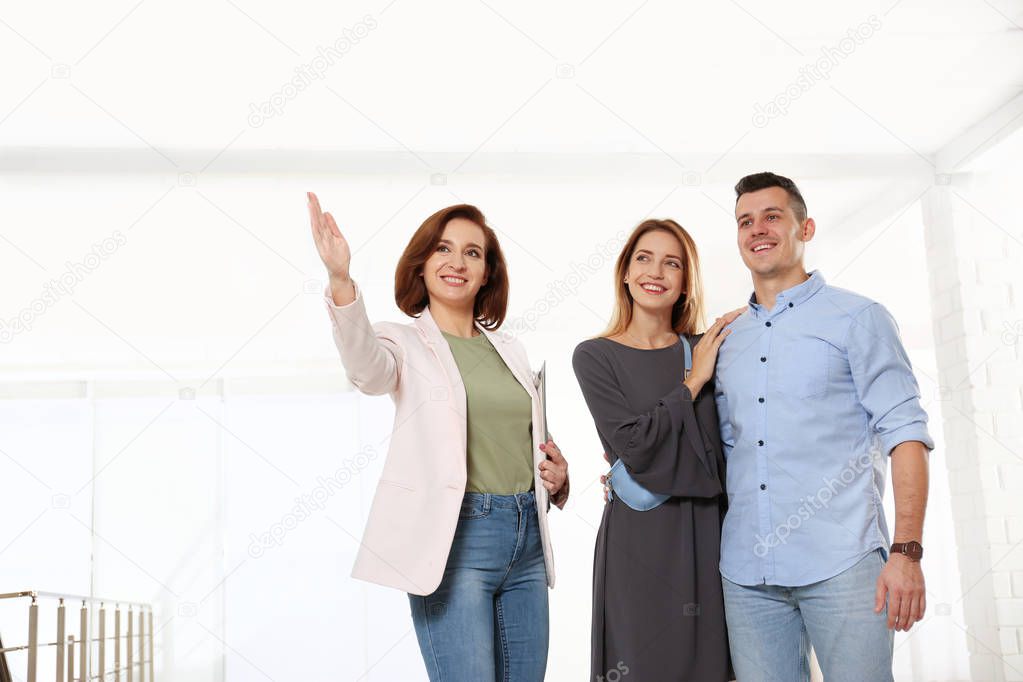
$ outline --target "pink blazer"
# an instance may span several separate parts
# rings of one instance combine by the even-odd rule
[[[326,302],[333,328],[333,336],[349,381],[365,395],[390,395],[396,409],[391,441],[351,576],[422,596],[434,592],[440,584],[454,535],[467,479],[466,448],[466,395],[458,367],[441,332],[427,308],[410,324],[370,323],[360,291],[356,285],[356,300],[346,306],[335,306],[327,289]],[[477,327],[489,340],[532,399],[532,433],[536,507],[549,588],[554,586],[555,575],[547,517],[549,499],[536,466],[547,457],[539,448],[545,432],[543,411],[523,345],[510,336]]]

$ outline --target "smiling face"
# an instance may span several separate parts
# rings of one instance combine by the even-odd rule
[[[738,199],[735,211],[738,229],[737,242],[743,261],[755,277],[773,278],[803,267],[804,244],[812,239],[815,229],[814,221],[809,218],[801,222],[793,210],[786,190],[780,187],[769,187],[764,189],[743,194]]]
[[[431,301],[441,301],[453,307],[473,307],[478,291],[487,283],[486,250],[486,238],[482,228],[467,218],[457,217],[452,219],[445,225],[439,242],[422,267],[422,276]]]
[[[635,305],[650,309],[672,308],[683,293],[684,271],[684,252],[681,242],[673,234],[661,229],[654,229],[643,234],[636,243],[626,273],[629,290]]]

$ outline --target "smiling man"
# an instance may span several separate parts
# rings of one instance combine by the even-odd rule
[[[736,186],[737,245],[754,282],[748,310],[731,325],[732,333],[721,347],[716,374],[716,396],[727,468],[728,509],[722,531],[721,570],[731,651],[737,677],[744,682],[809,679],[809,648],[812,643],[827,682],[892,681],[893,630],[906,630],[923,617],[925,607],[921,541],[928,486],[927,454],[933,447],[915,379],[894,320],[883,306],[865,297],[827,284],[819,271],[805,272],[804,251],[816,228],[796,183],[772,173],[760,173],[742,178]],[[882,500],[890,457],[896,509],[894,542],[891,546]]]

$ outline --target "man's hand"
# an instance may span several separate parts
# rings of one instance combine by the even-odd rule
[[[875,600],[875,613],[879,613],[884,609],[886,595],[888,602],[888,628],[898,631],[908,631],[914,623],[922,620],[926,607],[925,582],[923,573],[919,562],[912,561],[902,554],[892,554],[878,577]]]
[[[611,488],[607,481],[608,477],[608,473],[600,476],[600,481],[603,487],[603,498],[606,503],[610,501]],[[606,462],[610,463],[608,454],[606,452],[602,454]]]

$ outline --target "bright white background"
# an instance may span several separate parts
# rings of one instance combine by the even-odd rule
[[[742,305],[751,287],[734,245],[733,183],[746,173],[770,169],[797,179],[819,227],[807,260],[831,282],[881,300],[900,322],[937,439],[927,529],[929,603],[948,605],[948,615],[896,637],[897,680],[968,680],[967,648],[944,461],[920,199],[933,187],[943,155],[968,160],[978,179],[962,195],[997,226],[1020,224],[1004,201],[1023,170],[1011,115],[991,152],[975,159],[955,141],[1017,99],[1023,74],[1023,3],[1016,1],[829,3],[540,3],[394,1],[285,4],[244,0],[127,2],[0,4],[0,328],[9,330],[0,351],[0,592],[29,589],[106,595],[156,604],[158,675],[162,680],[425,680],[404,594],[352,581],[348,575],[391,430],[391,402],[354,394],[343,379],[320,294],[324,276],[309,235],[304,192],[315,189],[353,244],[353,273],[364,289],[372,319],[402,319],[392,300],[394,263],[414,229],[436,208],[464,201],[480,205],[501,237],[513,281],[509,317],[530,320],[522,339],[535,366],[548,362],[551,425],[572,466],[573,496],[564,513],[551,514],[559,583],[551,595],[550,680],[584,680],[588,664],[592,547],[600,512],[600,447],[569,365],[575,343],[601,330],[611,309],[611,267],[623,234],[646,216],[675,217],[700,245],[710,315]],[[319,509],[255,557],[251,539],[285,523],[294,506],[360,453],[371,455]],[[322,74],[298,93],[284,86],[348,31],[357,36]],[[76,269],[105,238],[118,243],[52,303],[39,302],[48,282]],[[3,640],[21,639],[24,611],[4,604],[0,617]],[[540,303],[552,286],[568,294],[553,310]],[[806,74],[821,59],[830,64],[827,79]],[[277,102],[274,115],[253,117],[265,101]],[[785,111],[757,118],[773,101]],[[1002,238],[995,226],[977,240]],[[10,656],[18,676],[25,659]]]

